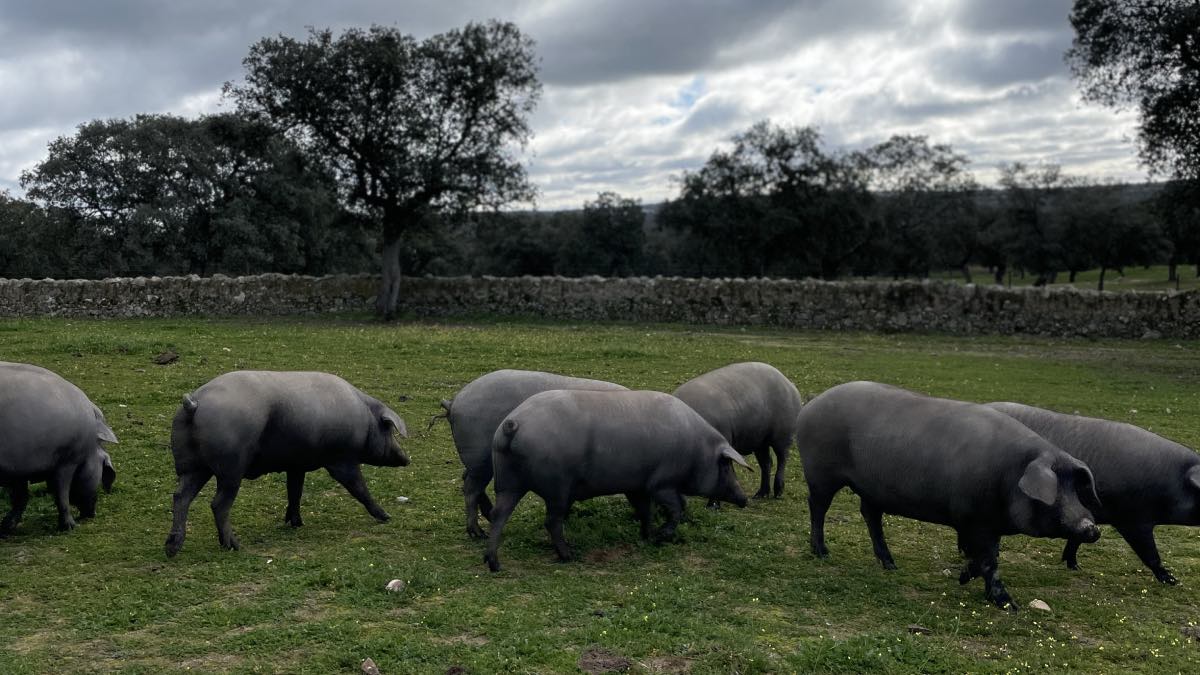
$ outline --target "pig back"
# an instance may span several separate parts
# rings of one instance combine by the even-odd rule
[[[798,446],[808,475],[832,485],[845,484],[886,512],[935,523],[950,525],[1005,517],[1010,495],[1026,466],[1047,444],[1013,419],[978,404],[928,397],[878,383],[849,383],[831,389],[804,406],[799,418]]]
[[[543,372],[505,369],[486,374],[467,384],[453,399],[449,413],[452,436],[464,466],[471,472],[486,473],[491,465],[491,446],[493,435],[501,421],[519,405],[531,396],[546,391],[559,389],[626,390],[623,386],[605,381],[572,377]]]
[[[735,363],[703,374],[686,382],[675,390],[674,395],[685,402],[721,433],[735,448],[752,450],[762,446],[780,434],[790,437],[801,405],[800,396],[794,385],[779,371],[768,364],[757,362]]]
[[[193,397],[196,403],[192,426],[196,432],[219,444],[237,447],[256,442],[260,450],[291,448],[297,452],[325,448],[356,449],[364,445],[374,421],[360,391],[341,378],[331,374],[315,372],[235,371],[217,377],[197,390]]]
[[[1200,456],[1187,447],[1132,424],[1090,417],[1062,413],[1023,404],[1003,402],[987,405],[1013,418],[1062,450],[1082,461],[1091,469],[1102,508],[1096,515],[1107,522],[1113,515],[1129,514],[1152,510],[1174,509],[1186,471],[1200,463]]]
[[[0,362],[0,476],[20,477],[46,473],[62,464],[82,461],[86,454],[98,447],[95,415],[91,402],[80,389],[52,371],[33,365]]]
[[[505,475],[506,471],[518,470],[520,480],[536,492],[566,489],[577,498],[648,490],[658,485],[687,485],[700,465],[711,460],[715,470],[717,455],[725,440],[693,410],[670,394],[646,391],[553,390],[531,396],[505,419],[515,421],[517,428],[506,448],[501,437],[505,430],[497,429],[496,474],[497,490],[504,489],[506,481],[519,477]],[[509,457],[514,460],[507,469],[502,465]]]

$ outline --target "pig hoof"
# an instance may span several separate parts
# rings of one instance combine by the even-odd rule
[[[469,537],[473,539],[483,539],[487,538],[487,534],[482,531],[482,529],[477,526],[473,528],[469,527],[466,530]]]
[[[77,524],[74,519],[69,518],[59,522],[58,529],[61,531],[67,531],[71,530],[75,528]]]
[[[992,596],[992,601],[997,607],[1013,613],[1019,612],[1019,608],[1015,602],[1007,592],[1002,592],[999,594]]]
[[[487,566],[491,572],[498,572],[501,568],[500,564],[498,560],[488,555],[484,555],[484,560]]]
[[[302,518],[298,515],[292,516],[285,517],[284,522],[292,527],[299,527],[303,526]]]
[[[885,560],[887,561],[882,561],[882,565],[885,570],[896,570],[897,568],[896,564],[891,560]]]
[[[1156,579],[1162,583],[1170,585],[1178,585],[1178,580],[1168,571],[1164,569],[1155,572]]]
[[[769,492],[762,490],[761,490],[753,495],[753,499],[761,499],[765,498],[769,496]]]
[[[390,520],[390,516],[386,512],[380,511],[379,512],[370,514],[380,523],[385,523]]]
[[[227,550],[240,550],[240,544],[236,537],[231,536],[225,540],[220,542],[222,547]]]

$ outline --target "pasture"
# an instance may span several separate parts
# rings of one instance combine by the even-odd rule
[[[1200,664],[1200,644],[1183,633],[1200,621],[1200,543],[1194,529],[1160,527],[1159,548],[1181,585],[1160,586],[1111,528],[1080,553],[1081,572],[1068,572],[1059,561],[1062,541],[1005,538],[999,568],[1022,612],[1003,613],[985,600],[980,580],[959,587],[960,560],[951,530],[889,516],[884,522],[899,569],[886,573],[876,561],[854,497],[844,490],[835,501],[826,529],[832,558],[818,561],[809,552],[805,485],[795,450],[784,498],[710,512],[694,498],[676,544],[642,544],[623,497],[579,503],[565,529],[578,560],[557,564],[542,526],[543,504],[532,494],[521,502],[505,532],[503,572],[489,575],[482,561],[483,546],[463,532],[459,463],[445,422],[425,429],[439,402],[476,376],[502,366],[546,370],[668,391],[690,377],[730,362],[762,359],[790,376],[806,399],[841,381],[870,378],[941,396],[979,401],[1012,400],[1137,423],[1195,448],[1200,445],[1200,343],[819,333],[700,327],[479,321],[377,323],[362,317],[272,320],[0,320],[0,360],[36,362],[78,384],[105,412],[121,443],[110,448],[118,473],[115,490],[100,498],[97,517],[67,534],[56,533],[53,503],[39,486],[16,535],[0,543],[0,672],[356,672],[368,656],[386,673],[573,672],[577,667],[626,666],[632,672],[860,672],[1195,671]],[[410,468],[364,468],[369,488],[393,520],[379,525],[324,472],[308,475],[298,530],[283,524],[286,480],[279,474],[244,483],[231,514],[242,551],[219,550],[208,505],[211,482],[192,506],[188,541],[174,560],[163,555],[175,478],[168,446],[170,420],[182,396],[219,373],[240,368],[327,370],[393,406],[408,422]],[[151,359],[170,347],[181,357],[161,367]],[[1049,604],[1051,614],[1026,608],[1036,598]],[[758,475],[742,472],[742,485],[753,491]],[[393,578],[407,584],[398,594],[383,588]]]

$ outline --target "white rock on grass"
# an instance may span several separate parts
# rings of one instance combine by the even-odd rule
[[[1043,601],[1039,599],[1035,599],[1030,602],[1029,605],[1030,608],[1038,610],[1045,612],[1050,612],[1052,611],[1048,604]]]
[[[399,592],[403,590],[406,585],[404,581],[400,579],[394,579],[386,585],[386,590],[393,592]]]

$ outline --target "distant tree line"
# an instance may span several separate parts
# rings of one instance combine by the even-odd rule
[[[1123,187],[1066,175],[1055,166],[1005,165],[997,189],[982,189],[970,173],[966,156],[919,136],[898,136],[858,152],[828,151],[816,129],[759,123],[734,138],[730,148],[715,151],[701,168],[682,174],[677,198],[650,206],[608,191],[574,211],[466,211],[449,215],[429,214],[403,238],[398,258],[409,274],[743,276],[839,278],[852,277],[922,278],[939,271],[958,270],[971,282],[971,268],[986,267],[997,284],[1010,274],[1032,275],[1039,285],[1094,268],[1118,272],[1127,266],[1169,263],[1172,268],[1200,263],[1200,219],[1194,185],[1186,181]],[[67,277],[276,272],[316,274],[378,270],[380,254],[373,222],[343,204],[332,169],[268,126],[237,112],[190,120],[161,114],[92,122],[51,143],[47,159],[23,175],[26,199],[0,195],[0,277]]]

